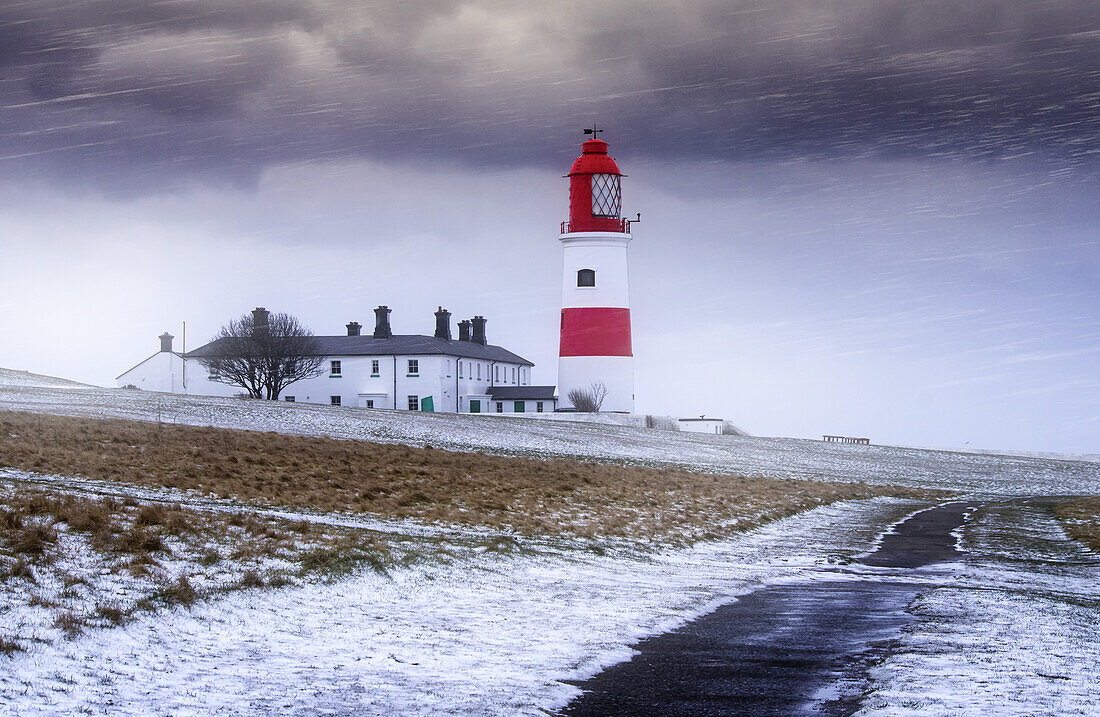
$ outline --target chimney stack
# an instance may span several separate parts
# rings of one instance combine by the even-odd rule
[[[434,337],[449,340],[451,339],[450,321],[451,313],[439,306],[437,312],[435,312],[436,325]]]
[[[270,331],[269,320],[270,312],[263,307],[258,307],[252,311],[253,323],[253,336],[268,336]]]
[[[471,342],[484,346],[486,345],[486,338],[485,329],[486,319],[481,316],[475,316],[472,320],[472,333]]]
[[[374,309],[376,316],[376,324],[373,336],[378,339],[391,338],[392,334],[389,321],[389,315],[391,311],[387,306],[383,305]]]
[[[174,337],[166,332],[158,337],[161,343],[160,352],[172,352],[172,344]]]
[[[353,321],[346,324],[347,332],[347,336],[361,336],[361,325],[357,322]]]
[[[465,320],[458,322],[459,334],[459,341],[464,341],[468,342],[471,341],[471,321],[463,319]]]

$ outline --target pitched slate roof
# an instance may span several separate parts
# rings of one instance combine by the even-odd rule
[[[553,400],[556,386],[495,386],[487,389],[487,394],[496,400]]]
[[[499,346],[489,345],[484,346],[468,341],[451,340],[421,335],[395,335],[385,340],[366,335],[362,336],[315,336],[320,348],[319,355],[326,356],[431,355],[446,355],[479,360],[504,362],[533,366],[532,362]],[[187,353],[186,358],[201,358],[211,355],[214,341]]]

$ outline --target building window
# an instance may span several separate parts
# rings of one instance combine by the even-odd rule
[[[514,403],[514,413],[521,413],[525,412],[525,401],[517,400]]]
[[[372,360],[371,365],[371,375],[377,377],[380,373],[380,364],[379,360]]]
[[[418,367],[418,360],[408,360],[408,369],[407,373],[411,376],[415,376],[419,374]]]
[[[339,377],[341,374],[341,360],[330,360],[330,377]]]
[[[336,406],[341,406],[341,396],[337,395],[333,395],[335,396],[330,396],[330,404]]]
[[[577,273],[577,287],[595,287],[595,271],[591,269],[580,269]]]
[[[495,404],[496,412],[499,413],[503,413],[503,402],[496,402]]]
[[[284,399],[287,402],[295,402],[295,396],[285,396]]]
[[[446,364],[447,378],[451,377],[451,364],[450,360],[446,360]]]
[[[481,371],[482,365],[479,361],[479,363],[477,363],[477,380],[480,381],[481,379]]]
[[[463,377],[463,363],[460,361],[458,361],[458,376],[461,380]]]
[[[372,399],[366,399],[365,402],[365,407],[371,409],[369,408],[374,408],[374,400]]]
[[[517,379],[516,378],[516,367],[512,367],[512,383],[515,384]]]
[[[499,367],[500,366],[494,365],[493,370],[493,378],[494,382],[499,381]]]
[[[544,402],[540,401],[539,400],[536,404],[536,413],[540,413],[544,412]]]
[[[408,395],[407,398],[408,410],[413,411],[418,411],[420,406],[419,397],[418,395]]]

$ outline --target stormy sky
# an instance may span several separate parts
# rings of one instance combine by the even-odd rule
[[[638,410],[657,413],[720,415],[758,434],[808,436],[840,432],[900,444],[1100,452],[1100,6],[1090,1],[750,0],[655,3],[396,2],[36,0],[0,4],[0,364],[105,384],[156,349],[155,335],[188,322],[189,348],[208,338],[223,321],[257,305],[295,313],[319,333],[338,333],[349,319],[368,323],[373,305],[389,304],[398,333],[429,333],[439,303],[461,316],[485,314],[491,339],[535,361],[535,382],[555,382],[560,259],[556,228],[566,212],[566,172],[584,128],[597,121],[624,171],[624,211],[643,213],[631,251]]]

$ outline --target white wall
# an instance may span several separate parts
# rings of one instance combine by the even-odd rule
[[[593,382],[602,382],[608,391],[600,410],[606,412],[621,412],[632,413],[634,409],[633,357],[597,356],[573,356],[559,358],[558,395],[563,407],[573,407],[567,393],[573,388],[588,389]]]
[[[631,240],[630,234],[604,232],[586,232],[561,235],[560,239],[564,250],[562,289],[562,308],[589,307],[610,307],[629,308],[628,252],[626,247]],[[577,271],[586,268],[596,271],[594,287],[577,287]]]
[[[677,422],[681,431],[706,433],[715,434],[722,434],[724,423],[723,419],[681,419]]]
[[[487,388],[496,385],[530,385],[530,367],[498,362],[499,380],[492,380],[494,362],[435,355],[402,356],[382,355],[378,356],[326,357],[318,376],[297,381],[282,391],[280,401],[292,397],[295,402],[330,404],[333,396],[339,396],[341,406],[365,407],[366,400],[374,400],[374,408],[408,410],[408,396],[432,397],[435,411],[455,412],[458,396],[463,397],[461,411],[469,411],[467,395],[482,398],[482,412],[488,412]],[[234,396],[244,393],[244,389],[209,380],[209,374],[197,359],[186,360],[186,386],[184,386],[184,360],[175,353],[159,352],[118,378],[118,386],[130,384],[145,390],[201,395]],[[409,375],[408,360],[417,360],[418,375]],[[340,375],[331,374],[331,362],[340,360]],[[458,362],[463,361],[463,379],[458,378]],[[377,375],[372,371],[373,361],[379,362]]]
[[[196,359],[185,360],[175,352],[158,352],[117,378],[116,382],[119,387],[131,385],[143,390],[197,395],[234,396],[245,392],[243,388],[210,381],[208,372]]]
[[[490,399],[488,402],[488,409],[483,403],[482,412],[497,414],[497,404],[500,403],[502,409],[501,413],[505,415],[516,413],[515,406],[516,400],[511,399],[498,401]],[[537,413],[537,404],[541,401],[529,399],[520,399],[524,405],[524,410],[521,415],[533,413]],[[556,402],[552,399],[542,399],[544,413],[553,413],[556,407]]]
[[[468,398],[481,400],[481,413],[489,412],[487,390],[494,386],[514,386],[531,385],[530,379],[531,367],[510,363],[483,361],[463,358],[459,359],[462,363],[459,385],[462,398],[462,412],[469,412]],[[494,369],[499,369],[499,379],[494,379]],[[480,378],[477,370],[480,364]],[[513,369],[516,375],[513,379]]]

